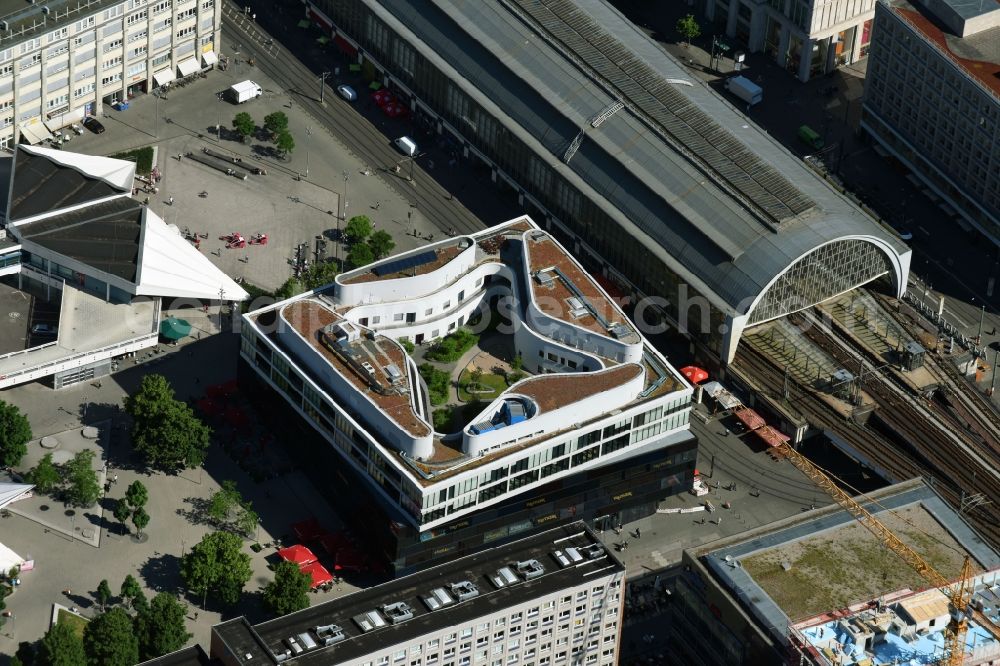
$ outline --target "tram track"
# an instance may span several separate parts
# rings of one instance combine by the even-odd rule
[[[227,2],[223,5],[223,20],[229,31],[242,41],[240,56],[254,56],[256,67],[273,80],[282,84],[281,94],[287,94],[322,127],[344,145],[352,155],[373,168],[376,175],[415,207],[433,224],[444,233],[452,229],[458,234],[471,233],[484,229],[486,225],[456,199],[417,163],[413,167],[414,180],[410,181],[403,172],[395,173],[389,165],[395,165],[406,159],[392,147],[390,139],[348,103],[337,96],[336,91],[327,86],[324,106],[315,96],[320,78],[286,48],[276,47],[277,41],[258,24],[249,22],[235,3]]]

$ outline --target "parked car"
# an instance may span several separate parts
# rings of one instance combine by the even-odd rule
[[[84,131],[83,127],[76,123],[73,123],[70,127],[73,132],[77,135],[81,135],[85,132]]]
[[[339,85],[336,90],[341,97],[350,102],[356,101],[358,96],[355,90],[351,86],[347,85]]]
[[[57,326],[50,324],[40,323],[32,326],[31,331],[32,335],[43,337],[56,337],[58,332]]]
[[[105,127],[96,118],[91,116],[86,118],[83,122],[83,126],[89,130],[96,134],[100,134],[105,132]]]

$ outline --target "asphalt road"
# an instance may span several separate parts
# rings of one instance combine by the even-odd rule
[[[450,157],[437,142],[416,132],[412,121],[380,117],[381,112],[368,102],[365,86],[359,75],[356,82],[347,71],[347,63],[338,55],[315,48],[314,33],[294,27],[301,18],[301,5],[271,5],[261,9],[255,22],[245,16],[241,6],[227,1],[223,14],[231,52],[239,46],[238,60],[254,57],[256,66],[273,79],[284,82],[284,92],[343,142],[351,152],[378,172],[380,176],[416,207],[443,232],[470,233],[514,217],[521,212],[514,198],[482,185],[489,172],[471,168],[461,158],[449,167]],[[393,145],[391,140],[404,134],[414,136],[420,150],[413,166],[413,182],[408,179],[411,165]],[[358,102],[350,103],[337,96],[334,88],[339,82],[352,83],[359,94]],[[320,104],[320,77],[323,71],[332,71],[339,65],[342,75],[328,77],[324,103]],[[393,167],[398,164],[401,170],[394,174]],[[466,207],[470,201],[476,212]]]

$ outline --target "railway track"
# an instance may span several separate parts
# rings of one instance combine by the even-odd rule
[[[484,229],[486,225],[430,176],[418,163],[414,167],[414,181],[409,181],[403,173],[395,174],[388,166],[400,162],[401,156],[391,145],[389,138],[328,87],[324,95],[327,104],[321,104],[316,97],[320,75],[312,72],[288,50],[277,46],[277,41],[258,24],[247,19],[235,3],[227,2],[223,6],[223,19],[232,41],[241,42],[241,59],[253,55],[256,67],[273,80],[283,83],[282,94],[288,94],[327,131],[343,143],[350,152],[364,163],[375,167],[375,174],[406,199],[443,232],[453,229],[458,233],[470,233]]]
[[[1000,477],[991,459],[986,458],[977,450],[980,443],[963,431],[953,431],[944,427],[940,420],[941,412],[914,394],[913,390],[891,372],[878,372],[867,375],[873,379],[866,382],[865,390],[877,399],[879,407],[875,414],[888,428],[906,441],[913,450],[928,465],[924,475],[933,477],[938,482],[937,489],[950,488],[951,501],[958,507],[964,497],[980,491],[993,504],[1000,503]],[[837,336],[816,318],[811,316],[812,324],[804,334],[846,367],[856,367],[861,358],[869,364],[882,362],[875,354],[852,340]],[[970,516],[984,534],[995,544],[1000,543],[1000,519],[995,511],[979,507]]]

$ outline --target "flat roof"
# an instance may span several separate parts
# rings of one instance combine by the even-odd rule
[[[387,646],[412,642],[425,635],[462,626],[534,599],[548,596],[602,576],[624,575],[625,567],[581,521],[447,563],[251,627],[243,617],[213,627],[213,631],[236,657],[236,663],[249,665],[275,662],[273,654],[286,651],[285,639],[306,632],[317,643],[322,643],[313,628],[336,624],[345,634],[345,639],[331,646],[312,648],[293,660],[295,664],[322,666],[341,663],[385,650]],[[544,568],[544,573],[533,579],[498,588],[489,580],[501,567],[536,559]],[[451,591],[452,584],[470,581],[478,590],[478,595],[466,601],[451,603],[432,613],[422,599],[438,588],[444,589],[452,599],[458,599]],[[576,565],[561,567],[551,553],[568,548],[600,547],[600,555],[593,559],[586,557]],[[377,608],[398,602],[406,602],[414,618],[393,625]],[[351,618],[375,610],[385,623],[383,627],[364,633]]]
[[[77,21],[82,17],[91,15],[108,6],[119,4],[121,0],[48,0],[31,5],[23,0],[0,0],[0,20],[5,20],[8,25],[8,31],[0,34],[0,48],[6,48],[11,44],[16,44],[48,31],[52,31],[69,23]],[[51,10],[47,16],[41,12],[43,4]]]
[[[411,33],[438,65],[468,83],[468,93],[488,109],[497,108],[511,130],[536,152],[548,155],[548,167],[590,196],[596,205],[630,231],[635,228],[653,240],[664,257],[670,257],[734,310],[744,305],[799,257],[829,241],[852,235],[874,236],[898,254],[909,251],[852,202],[825,183],[808,166],[738,112],[603,0],[476,2],[457,0],[364,0],[403,34]]]
[[[337,277],[337,282],[343,284],[354,284],[409,277],[426,274],[439,269],[456,257],[465,249],[462,245],[463,239],[459,238],[450,243],[436,247],[430,250],[424,249],[402,255],[398,255],[383,261],[378,261]],[[415,259],[422,254],[434,254],[433,258],[428,257],[416,264],[400,263],[412,255]],[[387,266],[391,268],[390,264],[396,264],[406,267],[395,271],[387,272],[377,270]]]
[[[938,46],[954,64],[993,94],[1000,96],[1000,4],[993,0],[977,0],[962,2],[952,0],[946,4],[953,10],[959,12],[964,19],[980,15],[980,9],[990,6],[996,17],[997,24],[993,26],[963,37],[954,33],[942,20],[926,7],[904,0],[890,0],[887,7],[928,40]]]
[[[410,397],[413,393],[405,353],[396,342],[383,335],[367,336],[367,329],[349,322],[324,303],[311,298],[293,301],[281,309],[281,315],[317,353],[360,392],[373,401],[383,413],[387,414],[405,431],[413,437],[422,437],[432,434],[431,428],[414,411]],[[361,330],[361,334],[357,340],[345,345],[345,353],[335,353],[323,343],[321,335],[324,329],[339,323],[346,323]],[[394,386],[385,369],[391,365],[400,372],[400,381]],[[362,373],[363,363],[368,363],[372,370],[372,379]],[[356,364],[351,364],[347,359],[346,353],[356,357]],[[371,390],[373,381],[386,390]]]
[[[907,585],[923,588],[929,585],[890,551],[886,549],[846,511],[834,504],[728,539],[721,545],[698,552],[702,560],[726,589],[733,590],[776,641],[784,643],[791,623],[789,612],[798,616],[797,620],[842,608],[852,602],[865,601]],[[957,576],[964,553],[968,553],[979,570],[991,570],[1000,567],[1000,556],[957,513],[920,479],[913,479],[875,491],[859,501],[915,551],[925,557],[947,577]],[[778,587],[796,577],[807,586],[796,599],[785,595]],[[911,525],[885,511],[900,513],[922,514],[919,522]],[[880,590],[883,574],[894,577],[886,590]],[[773,562],[753,561],[761,556],[770,558]],[[800,603],[802,594],[816,597]],[[733,566],[735,560],[750,565]]]
[[[107,201],[93,204],[17,226],[17,232],[24,242],[35,243],[51,251],[81,262],[95,269],[121,278],[130,282],[136,282],[143,217],[147,207],[128,197],[120,197]],[[21,174],[19,162],[17,172]]]
[[[529,264],[527,268],[528,278],[534,298],[543,312],[548,315],[607,337],[612,337],[626,343],[639,343],[640,338],[631,324],[605,292],[596,283],[592,278],[579,268],[549,234],[540,231],[528,234],[527,251]]]

